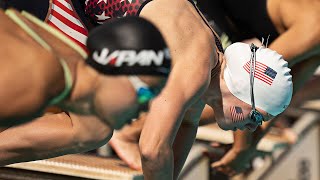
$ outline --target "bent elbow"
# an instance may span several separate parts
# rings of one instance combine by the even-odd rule
[[[165,161],[172,153],[172,149],[171,147],[167,145],[159,146],[157,147],[156,145],[148,143],[148,144],[141,142],[139,144],[141,156],[142,163],[147,164],[148,164],[147,166],[155,168],[155,167],[160,166],[165,163]]]

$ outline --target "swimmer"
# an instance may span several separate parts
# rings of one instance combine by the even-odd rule
[[[262,118],[253,123],[248,117],[251,111],[259,110],[266,121],[270,118],[268,114],[274,115],[283,111],[283,107],[278,103],[275,111],[266,112],[261,109],[260,104],[252,108],[250,98],[244,97],[248,102],[244,103],[236,97],[242,98],[240,94],[233,96],[230,91],[235,91],[231,86],[227,87],[222,73],[234,70],[219,71],[225,67],[234,67],[224,62],[223,51],[219,39],[209,26],[192,1],[180,0],[174,2],[165,0],[157,0],[139,4],[139,11],[132,15],[138,15],[145,18],[154,24],[160,31],[163,35],[171,51],[173,67],[165,87],[161,93],[151,102],[150,112],[147,117],[146,122],[142,131],[140,142],[140,150],[142,154],[142,163],[144,174],[146,179],[176,179],[182,167],[193,142],[198,124],[199,118],[205,103],[213,106],[220,115],[218,119],[219,124],[223,129],[248,128],[254,130],[261,122]],[[284,66],[277,77],[284,80],[283,85],[288,89],[287,93],[279,99],[285,104],[290,101],[291,95],[291,83],[289,75],[282,74],[290,71]],[[233,46],[230,50],[240,49],[245,50],[243,58],[247,58],[246,63],[250,60],[251,54],[250,46],[237,45]],[[241,106],[244,117],[239,116],[240,120],[230,116],[231,107],[237,107]],[[257,55],[261,53],[269,52],[269,49],[259,48]],[[284,62],[280,56],[269,57],[275,61],[279,61]],[[95,14],[107,20],[106,10],[103,15]],[[245,71],[247,77],[245,81],[249,82],[249,73]],[[99,22],[93,15],[91,21]],[[87,5],[97,3],[87,1]],[[221,103],[223,102],[230,102],[230,104]],[[275,63],[275,67],[281,64]]]
[[[137,17],[133,17],[110,21],[104,25],[96,28],[91,32],[87,41],[89,52],[89,56],[84,60],[84,54],[77,50],[77,45],[69,42],[66,37],[28,14],[22,15],[12,10],[7,10],[6,14],[0,10],[1,38],[7,44],[1,44],[2,77],[0,81],[2,87],[9,87],[1,90],[1,112],[0,123],[3,137],[12,131],[25,127],[31,127],[34,134],[42,132],[44,139],[54,132],[58,140],[41,147],[43,151],[29,158],[44,159],[70,153],[75,153],[89,150],[105,143],[110,139],[113,129],[118,129],[133,118],[136,118],[140,108],[144,107],[162,88],[170,71],[171,63],[170,55],[165,42],[157,28],[148,21]],[[56,105],[71,113],[40,117],[44,108],[50,105]],[[25,144],[15,143],[15,147],[10,145],[10,141],[4,140],[2,145],[10,149],[18,149]],[[8,159],[17,154],[7,153],[8,157],[2,156],[1,165],[15,162]],[[20,136],[29,135],[26,131],[22,130],[11,140],[21,142]],[[24,123],[34,118],[43,119],[29,122],[29,124],[38,124],[40,129],[35,132],[38,126],[30,126]],[[91,140],[93,135],[97,140],[98,144]],[[56,125],[54,118],[63,123]],[[71,129],[69,136],[62,136]],[[44,148],[49,148],[50,151],[43,152]],[[49,127],[43,126],[47,120]],[[26,157],[18,161],[30,160]],[[130,39],[126,37],[136,37]]]
[[[301,102],[301,96],[305,99],[310,99],[313,93],[304,93],[304,89],[300,90],[313,75],[314,72],[320,64],[320,37],[319,14],[320,8],[319,1],[312,1],[300,0],[290,1],[282,0],[246,1],[214,0],[212,1],[199,1],[198,5],[220,28],[225,33],[226,33],[233,42],[254,38],[260,39],[264,38],[264,44],[267,44],[269,48],[274,50],[283,55],[284,59],[288,60],[290,68],[292,66],[292,72],[294,88],[294,94],[298,91],[299,100],[293,102]],[[271,124],[268,124],[265,130],[252,134],[245,131],[237,131],[235,134],[235,143],[229,152],[219,161],[213,164],[213,167],[227,174],[232,175],[240,172],[244,170],[246,165],[252,158],[245,158],[251,156],[256,149],[256,145],[268,130]],[[214,119],[214,112],[208,108],[205,115],[206,119]],[[303,32],[308,31],[308,33]]]

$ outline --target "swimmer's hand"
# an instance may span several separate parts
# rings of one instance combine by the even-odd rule
[[[233,176],[240,173],[245,171],[246,170],[250,167],[250,163],[253,158],[256,157],[257,153],[256,149],[252,147],[251,147],[244,149],[238,149],[233,147],[228,151],[227,152],[220,160],[213,163],[211,165],[212,168],[217,171],[225,174],[229,176]]]
[[[249,168],[251,160],[258,155],[258,150],[257,152],[256,147],[257,145],[264,133],[261,127],[259,127],[256,131],[252,133],[248,131],[238,131],[234,132],[234,142],[232,146],[227,152],[219,161],[215,162],[210,166],[218,171],[230,176],[233,176],[242,172],[243,172]]]

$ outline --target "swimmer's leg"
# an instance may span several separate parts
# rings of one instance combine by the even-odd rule
[[[57,114],[53,114],[44,116],[27,123],[18,126],[12,127],[0,133],[0,166],[16,163],[50,158],[68,154],[84,152],[94,149],[103,145],[111,138],[112,133],[112,129],[98,119],[93,116],[85,116],[81,117],[72,114],[69,116],[65,113],[61,113]]]

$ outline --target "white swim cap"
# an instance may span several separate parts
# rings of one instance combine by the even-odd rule
[[[277,52],[261,46],[256,52],[256,64],[254,86],[254,98],[256,107],[261,109],[274,116],[278,115],[286,109],[291,101],[293,89],[292,78],[288,64]],[[247,104],[251,105],[250,88],[250,66],[251,50],[249,44],[241,43],[234,43],[227,48],[225,52],[226,64],[224,71],[224,78],[229,91],[236,97]]]

